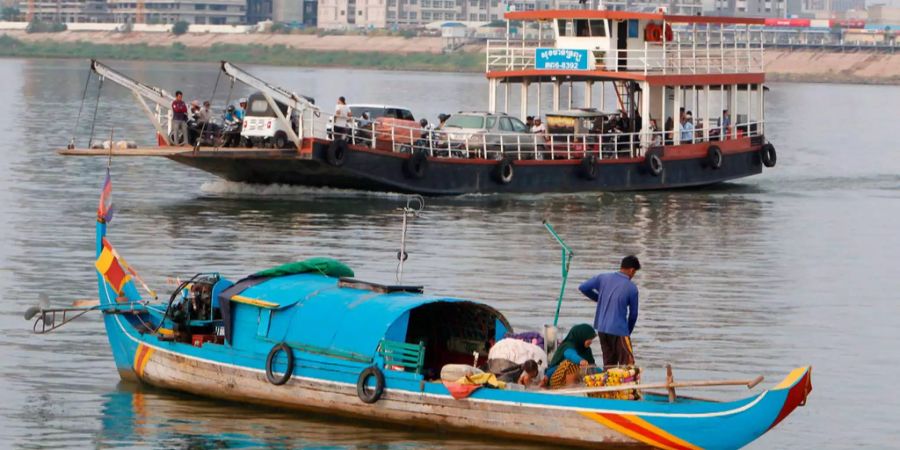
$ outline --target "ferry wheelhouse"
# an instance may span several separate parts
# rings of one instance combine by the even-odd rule
[[[708,185],[758,174],[776,163],[775,147],[765,137],[765,76],[763,66],[762,19],[671,15],[664,11],[563,10],[515,11],[506,13],[507,38],[487,43],[485,67],[488,84],[487,110],[456,112],[437,129],[410,126],[410,120],[353,117],[344,127],[333,127],[334,117],[320,110],[310,99],[271,85],[224,61],[221,68],[227,76],[260,90],[271,117],[244,121],[245,129],[270,128],[279,130],[273,138],[253,141],[265,148],[173,147],[163,131],[165,119],[158,108],[157,130],[162,149],[113,151],[117,155],[160,155],[236,182],[272,183],[440,195],[476,193],[534,193],[661,189]],[[104,151],[69,149],[63,154],[108,154]],[[542,121],[544,125],[532,125],[529,116]]]

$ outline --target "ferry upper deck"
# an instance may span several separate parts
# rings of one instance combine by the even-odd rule
[[[486,55],[486,77],[515,81],[549,81],[551,77],[566,76],[568,81],[607,80],[647,81],[654,85],[701,84],[755,84],[764,81],[762,30],[764,19],[751,18],[671,15],[664,12],[643,12],[581,9],[577,10],[551,10],[515,11],[506,13],[507,29],[506,39],[488,41]]]

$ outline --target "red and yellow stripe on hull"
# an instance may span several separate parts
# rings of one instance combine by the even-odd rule
[[[135,351],[134,366],[134,372],[139,378],[143,376],[144,370],[151,357],[154,352],[153,348],[140,343],[136,352]]]
[[[670,450],[699,450],[700,448],[653,425],[636,415],[603,413],[581,412],[581,414],[598,422],[611,429],[621,433],[638,441],[654,447]]]

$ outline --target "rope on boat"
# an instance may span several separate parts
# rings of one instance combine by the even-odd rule
[[[84,105],[86,99],[86,95],[89,85],[91,78],[91,71],[89,68],[82,96],[81,101],[73,130],[71,136],[69,145],[69,149],[75,149],[75,136],[77,132]]]
[[[95,109],[94,109],[88,146],[89,150],[92,146],[92,143],[95,130],[96,120],[98,109],[99,111],[100,98],[103,82],[103,77],[101,76],[99,80],[95,105]],[[110,142],[110,146],[112,146],[112,142]]]
[[[198,138],[193,151],[199,151],[200,143],[203,137],[203,134],[210,120],[212,120],[212,117],[209,117],[207,121],[202,124]],[[209,102],[211,106],[214,100],[215,96],[222,72],[223,71],[219,70],[217,76]]]

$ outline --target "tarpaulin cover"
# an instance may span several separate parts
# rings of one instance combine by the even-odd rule
[[[301,261],[293,262],[273,267],[256,273],[247,278],[272,277],[276,277],[311,272],[337,278],[354,276],[354,271],[341,262],[330,258],[320,257],[316,257]]]

